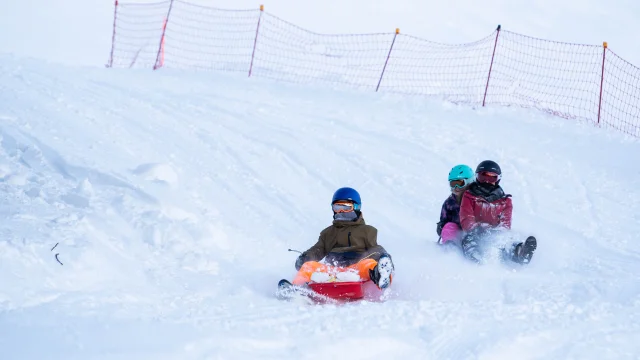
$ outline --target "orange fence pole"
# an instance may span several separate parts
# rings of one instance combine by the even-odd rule
[[[385,71],[393,48],[396,38],[400,31],[399,27],[398,29],[397,27],[396,30],[386,59],[379,81],[376,88],[376,92],[378,91],[383,77]]]
[[[597,121],[598,125],[600,123],[601,113],[602,100],[603,86],[604,77],[605,63],[606,52],[608,47],[608,43],[607,42],[603,42],[603,46],[602,65],[601,76],[600,93],[599,97],[598,116]]]

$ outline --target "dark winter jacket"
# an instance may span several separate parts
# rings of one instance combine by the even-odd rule
[[[511,229],[512,207],[511,195],[505,194],[502,188],[498,185],[485,184],[474,182],[469,187],[464,193],[460,209],[460,222],[463,230],[467,232],[478,226],[487,226],[493,228],[502,228]]]
[[[377,261],[383,253],[386,253],[385,249],[377,243],[377,229],[374,227],[365,223],[364,219],[361,214],[356,221],[342,221],[334,220],[332,225],[321,231],[317,243],[303,253],[299,258],[298,264],[308,261],[318,261],[326,257],[326,260],[339,266],[348,266],[356,262],[365,257],[369,257]]]
[[[457,201],[456,194],[451,194],[445,201],[442,206],[440,217],[440,221],[438,223],[438,234],[440,237],[440,231],[446,223],[452,222],[460,226],[460,218],[459,216],[460,206]]]

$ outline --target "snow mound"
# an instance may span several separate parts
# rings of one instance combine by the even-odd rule
[[[165,183],[172,186],[176,186],[178,182],[178,174],[171,165],[162,163],[151,163],[147,164],[143,164],[137,167],[133,172],[133,173],[146,180],[151,181]]]

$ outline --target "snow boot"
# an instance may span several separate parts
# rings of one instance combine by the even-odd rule
[[[381,289],[387,288],[390,284],[392,280],[392,276],[394,271],[394,266],[391,257],[387,254],[383,254],[378,261],[374,269],[369,270],[370,279]]]
[[[279,281],[278,286],[278,290],[283,291],[293,291],[297,289],[308,290],[310,291],[310,287],[307,283],[300,285],[296,285],[292,284],[289,280],[283,279]]]
[[[297,286],[285,279],[283,279],[278,282],[278,287],[276,293],[276,298],[283,300],[293,300],[297,298],[305,298],[312,294],[311,293],[307,286]]]
[[[283,279],[279,281],[278,285],[278,289],[285,289],[290,287],[294,285],[289,281],[285,279]]]
[[[512,258],[514,262],[522,264],[529,264],[534,253],[537,248],[537,242],[536,237],[530,236],[522,243],[520,243],[515,246]]]

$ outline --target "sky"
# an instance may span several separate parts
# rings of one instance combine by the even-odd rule
[[[523,2],[500,0],[417,1],[413,0],[375,1],[354,0],[348,1],[329,0],[315,3],[302,1],[277,0],[264,3],[266,11],[309,30],[321,33],[353,33],[392,32],[398,27],[404,33],[439,42],[462,43],[474,41],[488,35],[500,24],[504,29],[535,37],[559,41],[600,45],[606,40],[611,50],[632,63],[640,67],[640,51],[634,34],[640,33],[640,25],[636,20],[640,12],[640,3],[632,0],[612,0],[608,2],[593,0],[535,0]],[[10,2],[0,14],[0,51],[37,57],[59,62],[92,66],[102,66],[107,62],[111,44],[111,33],[113,21],[113,1],[79,0],[25,0]],[[227,9],[257,9],[261,3],[247,0],[227,1],[192,0],[196,3]]]

